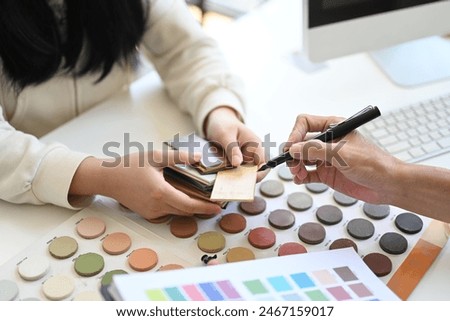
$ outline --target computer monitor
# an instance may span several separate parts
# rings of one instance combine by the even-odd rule
[[[385,73],[396,83],[403,86],[412,86],[450,77],[450,38],[444,38],[440,36],[450,33],[450,0],[303,0],[303,51],[310,61],[316,63],[339,57],[361,52],[368,52]]]

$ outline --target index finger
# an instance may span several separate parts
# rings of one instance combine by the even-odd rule
[[[326,130],[331,124],[335,124],[341,122],[344,118],[333,116],[322,116],[302,114],[296,117],[296,121],[289,137],[288,142],[294,143],[304,141],[308,132],[322,132]]]

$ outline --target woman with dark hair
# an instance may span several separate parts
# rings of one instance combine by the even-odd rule
[[[161,169],[149,161],[141,168],[138,160],[143,157],[149,160],[166,158],[170,162],[175,162],[175,154],[162,155],[162,151],[150,151],[144,155],[134,154],[129,156],[129,166],[105,167],[100,159],[71,150],[60,144],[43,144],[38,138],[102,101],[123,88],[127,88],[135,75],[140,54],[146,56],[154,66],[163,81],[169,95],[181,109],[192,116],[198,133],[225,146],[235,145],[227,155],[234,166],[238,166],[244,159],[239,147],[248,142],[261,142],[242,120],[244,115],[242,84],[229,70],[215,42],[205,34],[182,0],[0,0],[0,199],[15,203],[52,204],[77,209],[88,205],[96,194],[114,198],[125,206],[147,218],[153,218],[167,214],[190,215],[194,213],[213,214],[221,211],[217,204],[192,198],[174,188],[164,180]],[[258,147],[254,159],[258,163],[263,162],[262,148]],[[191,155],[179,153],[180,160],[186,163]]]

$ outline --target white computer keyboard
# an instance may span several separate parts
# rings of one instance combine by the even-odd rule
[[[450,152],[450,94],[428,100],[422,101],[393,111],[382,114],[382,116],[367,124],[361,127],[361,132],[387,151],[398,158],[408,162],[418,162],[445,153]]]

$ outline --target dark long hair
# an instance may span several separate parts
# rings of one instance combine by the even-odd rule
[[[144,32],[147,17],[141,0],[64,0],[66,30],[63,38],[53,10],[45,0],[0,0],[0,56],[3,66],[3,70],[9,80],[20,89],[29,85],[38,84],[50,78],[62,67],[67,72],[75,71],[78,76],[93,72],[101,72],[98,82],[109,73],[116,62],[129,63],[136,57],[136,47],[140,41]]]

